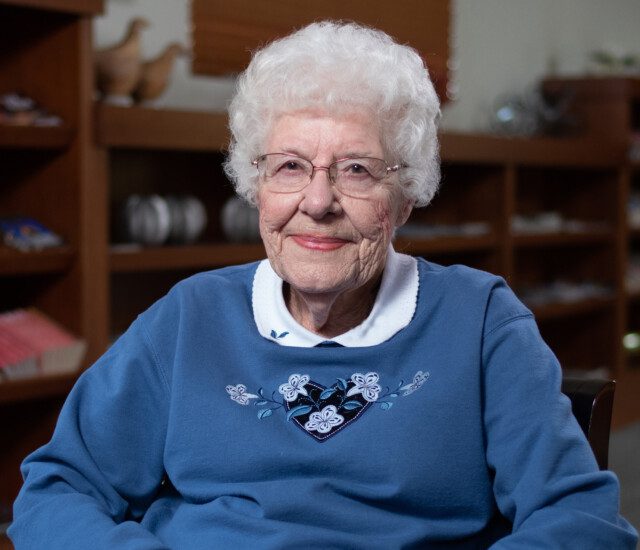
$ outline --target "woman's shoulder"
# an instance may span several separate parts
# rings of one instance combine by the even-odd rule
[[[428,261],[423,258],[418,258],[418,267],[421,279],[432,284],[439,282],[446,285],[450,288],[456,286],[459,290],[476,291],[483,288],[491,289],[495,286],[506,285],[504,279],[500,276],[475,268],[460,264],[453,264],[447,266]]]
[[[209,270],[197,273],[181,280],[170,289],[168,295],[184,293],[207,293],[224,294],[235,288],[239,290],[249,289],[250,291],[256,270],[260,262],[253,262],[245,264],[235,265]]]
[[[188,313],[192,314],[200,312],[225,312],[229,314],[230,308],[246,307],[250,303],[253,278],[259,262],[254,262],[246,264],[230,266],[197,273],[179,281],[163,296],[142,313],[141,317],[150,319]]]
[[[505,322],[514,319],[533,317],[532,313],[521,301],[507,283],[503,277],[478,269],[458,264],[447,266],[440,265],[420,258],[418,263],[420,272],[421,284],[426,290],[425,294],[432,293],[439,294],[442,298],[452,302],[454,307],[464,313],[471,314],[473,310],[483,315],[485,331],[489,332]]]

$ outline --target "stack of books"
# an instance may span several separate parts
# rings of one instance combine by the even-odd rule
[[[86,342],[77,338],[45,315],[34,308],[14,310],[0,314],[0,381],[26,378],[41,375],[50,375],[72,373],[79,369],[86,351]]]

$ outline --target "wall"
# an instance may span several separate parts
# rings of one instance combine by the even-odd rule
[[[444,109],[443,127],[449,130],[466,131],[486,129],[489,110],[499,97],[507,93],[519,93],[531,86],[541,77],[553,71],[564,74],[580,74],[586,69],[588,52],[601,47],[640,54],[640,0],[479,0],[452,0],[453,11],[452,48],[457,100]],[[103,47],[119,40],[128,20],[140,14],[150,21],[151,27],[145,31],[143,45],[145,58],[156,55],[165,43],[174,40],[189,44],[189,0],[108,0],[106,14],[95,21],[96,47]],[[176,64],[171,85],[157,105],[212,110],[224,110],[233,90],[233,79],[195,76],[191,74],[189,59],[180,59]]]

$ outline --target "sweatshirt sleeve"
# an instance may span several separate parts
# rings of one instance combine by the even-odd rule
[[[157,550],[167,548],[137,522],[157,493],[163,477],[163,454],[168,412],[169,383],[139,319],[105,354],[98,362],[80,377],[62,409],[51,441],[27,457],[22,466],[24,484],[14,506],[14,520],[8,531],[16,549],[115,549]]]
[[[498,541],[492,549],[523,549],[536,548],[635,549],[638,535],[631,525],[619,515],[619,488],[617,479],[612,472],[599,470],[588,443],[572,413],[569,399],[561,393],[561,368],[555,356],[541,338],[533,317],[518,301],[504,283],[493,290],[487,312],[483,345],[484,411],[488,466],[494,472],[494,494],[500,511],[513,525],[512,534]]]

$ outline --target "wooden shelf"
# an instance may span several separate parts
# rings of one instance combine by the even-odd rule
[[[535,166],[574,167],[616,167],[623,162],[627,153],[624,146],[600,140],[581,138],[514,138],[477,134],[444,133],[440,136],[441,148],[441,158],[443,162],[481,163],[503,165],[507,163]]]
[[[262,244],[248,244],[219,243],[215,244],[202,244],[186,246],[171,246],[135,249],[126,249],[113,246],[110,253],[110,262],[111,272],[118,273],[173,270],[184,269],[200,269],[248,262],[263,259],[266,255]]]
[[[69,146],[73,138],[74,133],[72,129],[66,126],[52,127],[22,126],[16,126],[0,124],[0,148],[25,149],[61,150]]]
[[[614,307],[615,303],[615,298],[594,298],[592,299],[573,302],[559,303],[552,303],[541,306],[531,307],[532,310],[537,320],[541,321],[553,319],[560,319],[604,311]]]
[[[95,107],[96,119],[96,140],[99,145],[117,148],[190,150],[195,151],[221,151],[226,149],[229,139],[226,113],[202,112],[145,108],[141,107],[120,107],[97,103]],[[507,162],[546,166],[560,166],[613,167],[622,162],[626,153],[620,146],[604,144],[600,141],[574,138],[536,138],[532,139],[518,138],[508,138],[477,134],[442,133],[440,137],[441,145],[441,157],[444,162],[493,163],[501,165]]]
[[[77,14],[84,14],[89,15],[102,13],[104,9],[104,0],[0,0],[0,4],[8,4],[23,7]]]
[[[636,77],[624,76],[607,75],[602,77],[592,76],[583,77],[579,76],[575,77],[550,78],[544,80],[544,90],[548,93],[558,93],[562,94],[569,87],[579,90],[582,97],[620,97],[624,98],[631,97],[640,98],[640,78]]]
[[[625,300],[630,303],[635,303],[640,302],[640,290],[626,290],[625,295]]]
[[[415,238],[399,237],[394,240],[394,247],[398,252],[415,255],[420,255],[434,253],[453,253],[489,250],[497,246],[497,238],[493,235],[482,235],[473,237],[465,236],[426,238]]]
[[[44,375],[22,380],[8,381],[0,382],[0,404],[4,405],[9,403],[51,397],[63,396],[68,393],[79,375],[79,373],[55,375]]]
[[[106,147],[160,150],[219,151],[226,149],[229,138],[226,113],[222,113],[151,109],[139,107],[119,107],[102,104],[95,104],[96,138],[98,144]]]
[[[516,247],[529,248],[540,247],[594,245],[611,243],[615,237],[612,231],[605,230],[600,231],[590,231],[570,233],[566,232],[530,234],[515,233],[513,237],[513,242]]]
[[[57,247],[35,252],[22,252],[5,247],[0,246],[0,275],[21,275],[43,273],[54,273],[63,272],[69,269],[75,257],[74,250],[68,246]]]

